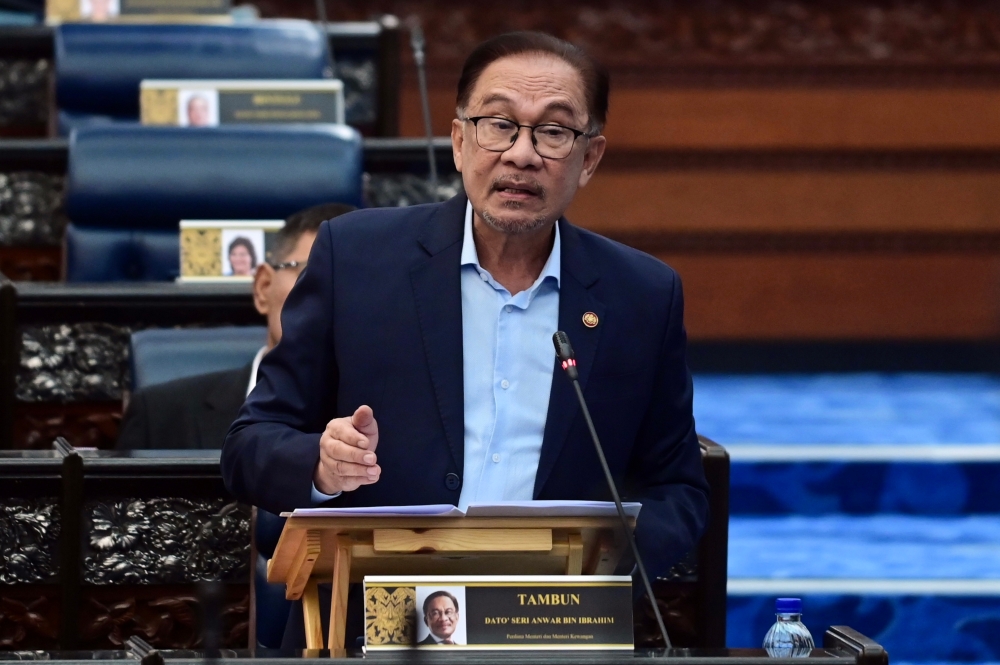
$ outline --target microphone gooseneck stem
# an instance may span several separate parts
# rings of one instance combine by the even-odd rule
[[[623,524],[625,533],[656,619],[659,630],[664,640],[666,648],[673,648],[670,640],[647,573],[641,557],[632,531],[628,526],[627,518],[618,492],[590,414],[578,379],[570,378],[574,388],[604,474],[618,513]]]
[[[317,16],[321,24],[321,28],[323,33],[323,37],[326,41],[326,53],[327,67],[329,71],[328,78],[337,78],[335,59],[333,48],[330,42],[330,38],[325,0],[316,0]]]
[[[415,16],[410,22],[411,36],[411,45],[417,70],[419,90],[420,94],[427,145],[431,193],[433,202],[437,202],[439,198],[438,193],[438,178],[434,148],[434,140],[425,65],[425,41],[422,29]]]

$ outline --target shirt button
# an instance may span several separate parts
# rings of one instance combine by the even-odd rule
[[[499,463],[501,458],[500,454],[496,453],[495,452],[492,456],[492,461],[495,463]]]
[[[460,479],[458,475],[454,473],[448,473],[445,477],[444,481],[447,489],[453,491],[459,489],[461,483]]]
[[[505,307],[505,311],[509,313],[512,312],[512,306],[508,305]]]
[[[508,389],[510,384],[508,380],[507,381],[506,379],[501,381],[501,386],[504,390]]]
[[[483,282],[488,281],[488,276],[484,273],[480,273],[480,275]]]

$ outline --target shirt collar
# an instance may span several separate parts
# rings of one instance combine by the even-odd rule
[[[252,392],[256,384],[257,378],[257,374],[261,361],[267,351],[267,347],[265,344],[257,353],[253,361],[247,392],[247,397]]]
[[[473,235],[473,210],[471,202],[467,202],[465,218],[464,235],[461,257],[461,266],[472,265],[479,271],[485,272],[480,263]],[[546,277],[552,277],[558,286],[560,281],[561,269],[561,243],[559,226],[558,221],[555,225],[555,237],[550,254],[535,284],[540,284]]]

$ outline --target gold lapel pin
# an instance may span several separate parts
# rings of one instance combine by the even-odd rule
[[[582,320],[585,326],[589,328],[594,328],[599,324],[599,319],[597,315],[593,312],[588,312],[583,314]]]

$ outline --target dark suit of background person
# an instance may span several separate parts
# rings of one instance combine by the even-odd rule
[[[219,449],[253,382],[251,377],[264,352],[274,346],[281,337],[280,312],[300,267],[282,264],[307,260],[317,230],[322,222],[353,210],[353,206],[338,204],[322,204],[299,212],[289,217],[279,235],[273,255],[256,271],[254,285],[254,299],[257,310],[267,318],[268,332],[267,343],[252,363],[241,368],[181,378],[139,390],[130,398],[116,445],[117,449]]]

